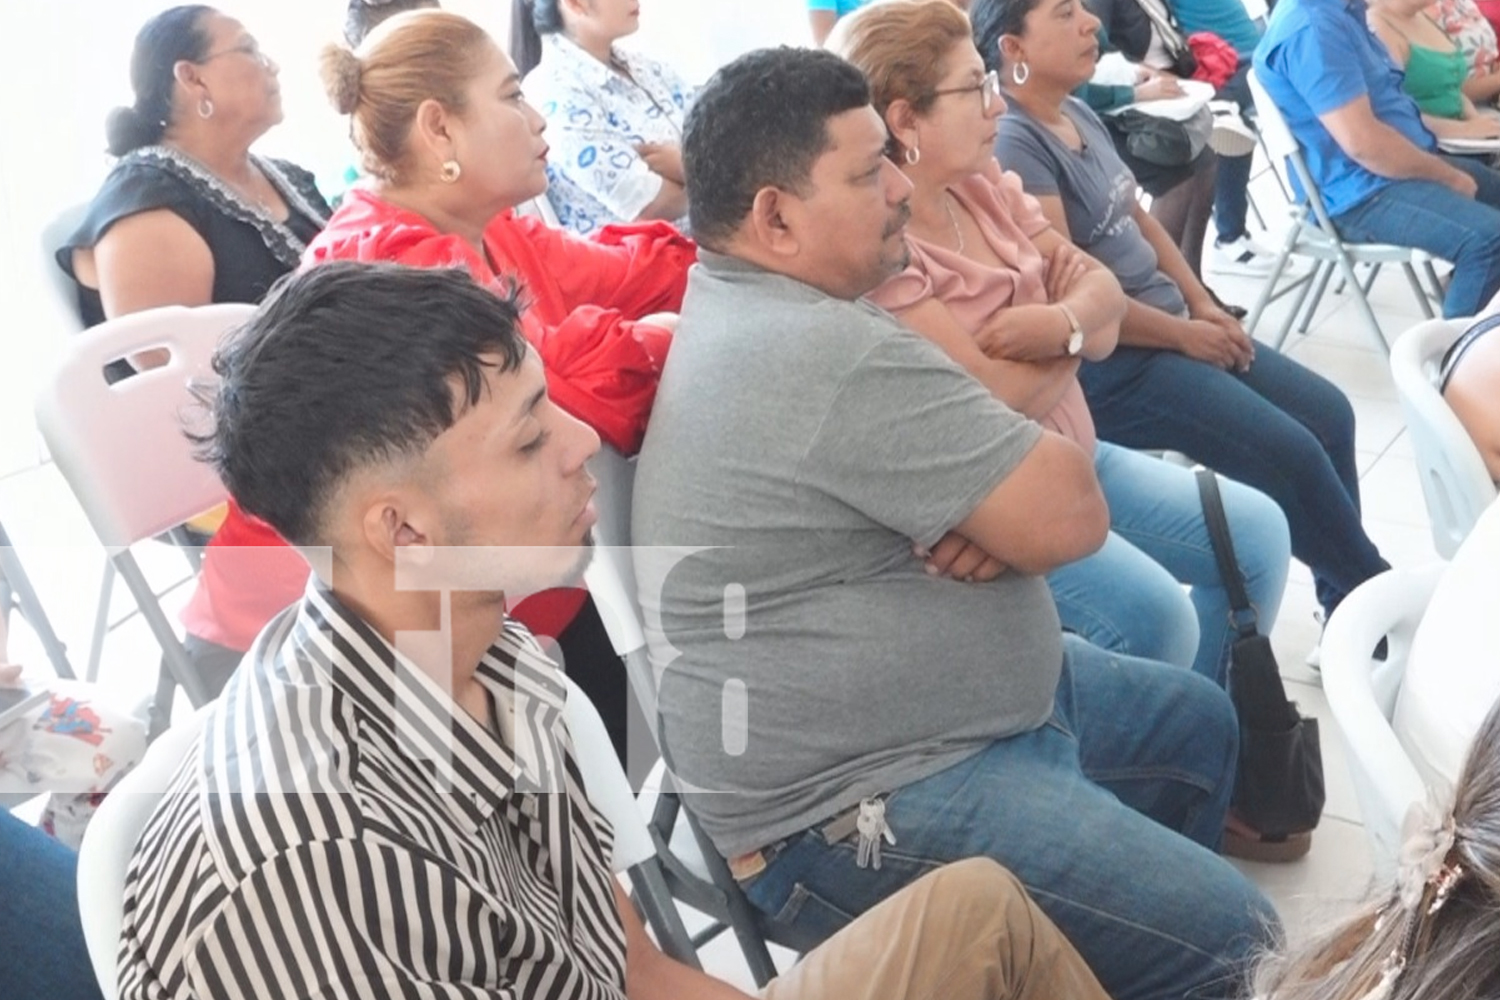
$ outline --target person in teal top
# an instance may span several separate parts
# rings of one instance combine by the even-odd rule
[[[1500,137],[1500,120],[1493,115],[1480,113],[1462,89],[1471,69],[1468,58],[1426,11],[1429,0],[1374,0],[1369,5],[1368,24],[1388,51],[1393,62],[1404,71],[1401,87],[1418,105],[1424,125],[1439,139],[1486,139]]]
[[[1249,16],[1241,0],[1172,0],[1171,6],[1184,33],[1189,34],[1201,31],[1213,32],[1230,44],[1244,61],[1248,62],[1260,38],[1262,30]]]

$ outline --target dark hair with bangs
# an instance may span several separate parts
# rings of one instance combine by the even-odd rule
[[[463,269],[418,269],[383,263],[332,262],[286,276],[274,287],[246,325],[221,346],[213,362],[220,381],[199,395],[213,409],[213,431],[199,439],[200,457],[214,466],[243,509],[269,523],[287,540],[302,547],[329,544],[324,509],[346,479],[362,469],[416,458],[485,392],[485,370],[512,371],[521,365],[528,348],[520,332],[520,307],[514,287],[497,292],[480,286]]]

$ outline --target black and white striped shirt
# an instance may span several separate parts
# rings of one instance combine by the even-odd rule
[[[122,1000],[349,998],[623,998],[625,942],[608,867],[611,831],[588,803],[560,714],[565,692],[554,667],[522,625],[510,622],[475,674],[495,701],[497,737],[314,581],[302,603],[267,626],[142,834],[128,872],[119,970]]]

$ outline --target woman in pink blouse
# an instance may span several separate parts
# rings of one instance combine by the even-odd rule
[[[1112,534],[1101,551],[1048,576],[1064,626],[1107,648],[1189,666],[1223,684],[1230,636],[1227,600],[1207,538],[1194,476],[1188,469],[1096,440],[1092,421],[1076,376],[1080,364],[1112,353],[1127,300],[1112,274],[1056,232],[1014,174],[1004,173],[991,155],[996,119],[1006,110],[994,74],[986,74],[963,14],[951,5],[895,0],[853,14],[840,53],[864,71],[891,135],[890,154],[913,184],[907,239],[911,263],[869,296],[943,349],[1009,405],[1093,451],[1097,473],[1111,510]],[[1235,545],[1264,629],[1273,622],[1285,582],[1291,549],[1285,518],[1270,498],[1238,483],[1221,484]],[[1306,851],[1309,837],[1269,843],[1238,827],[1227,836],[1226,851],[1265,858],[1290,858]]]

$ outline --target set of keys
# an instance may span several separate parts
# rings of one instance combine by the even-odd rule
[[[869,868],[879,870],[882,865],[881,856],[882,840],[892,846],[896,845],[896,837],[885,820],[885,801],[878,798],[868,798],[861,801],[856,826],[859,837],[856,855],[856,865],[862,869]]]

